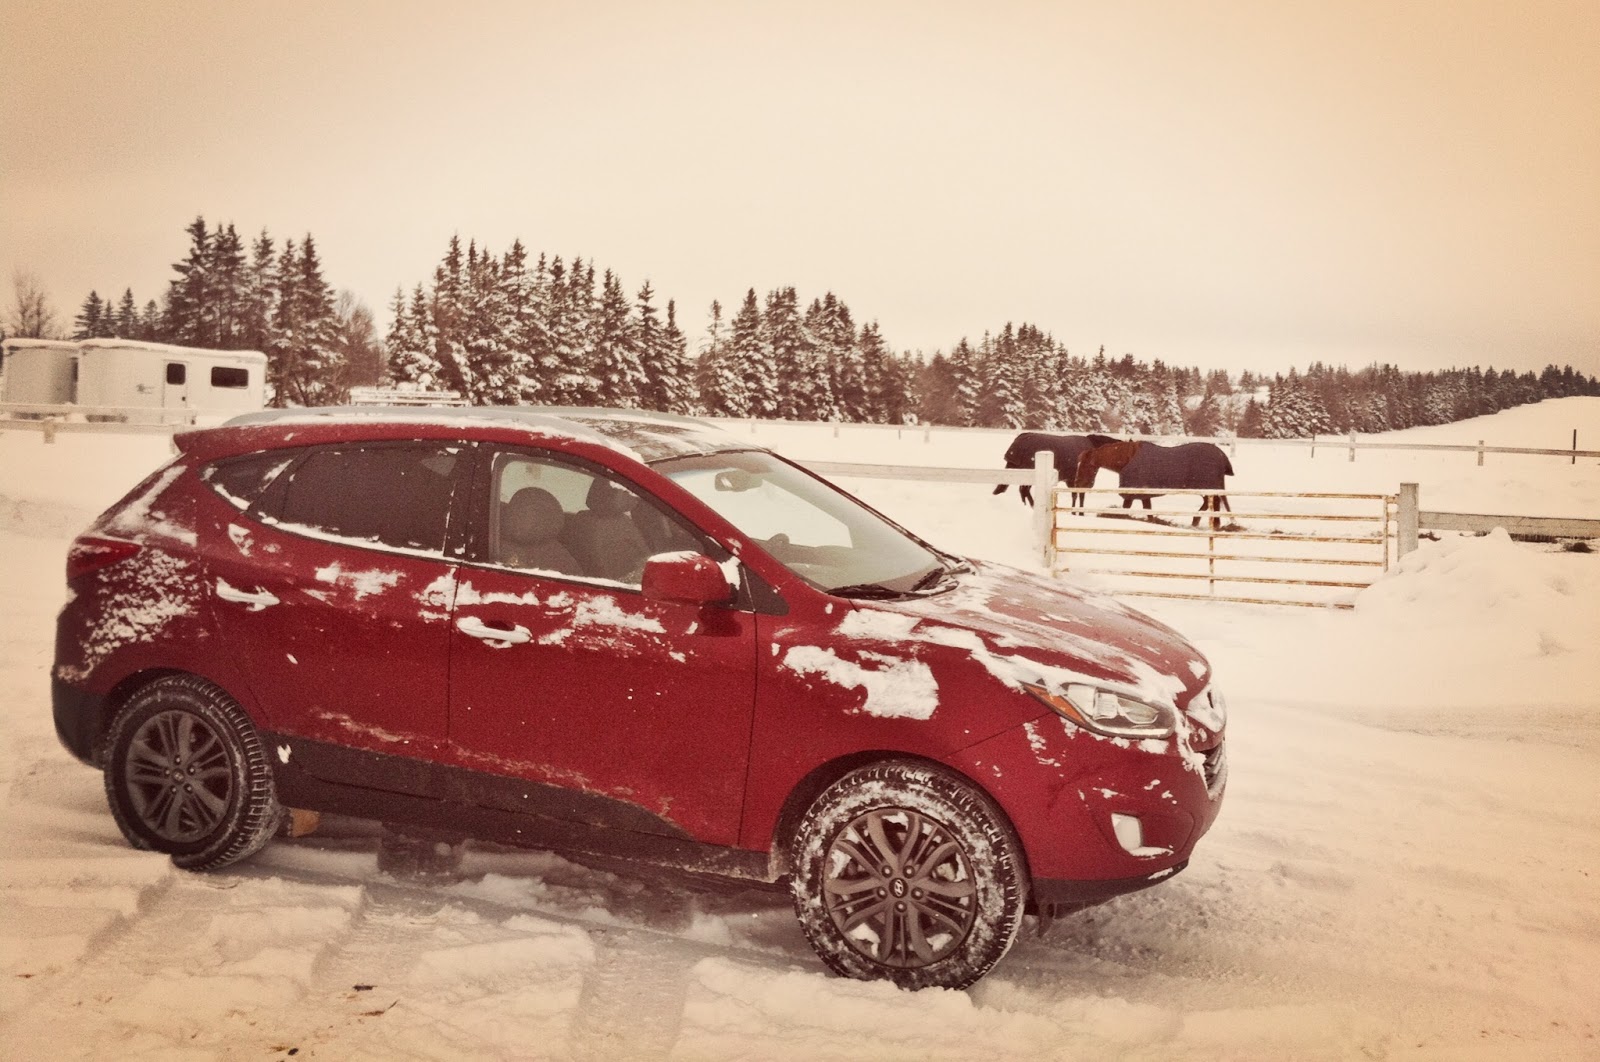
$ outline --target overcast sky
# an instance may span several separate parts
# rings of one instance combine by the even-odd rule
[[[517,236],[533,251],[584,257],[677,301],[681,327],[697,340],[714,297],[733,309],[746,291],[794,285],[804,302],[832,290],[899,349],[945,349],[1010,321],[1035,323],[1072,348],[1197,366],[1281,370],[1319,360],[1360,365],[1537,367],[1552,361],[1600,374],[1600,3],[1595,0],[1259,0],[934,3],[514,2],[493,3],[0,0],[0,283],[20,267],[38,275],[68,322],[91,288],[114,298],[130,285],[140,303],[164,292],[194,215],[282,238],[315,235],[330,282],[361,295],[387,327],[391,293],[429,278],[453,233],[500,252]]]

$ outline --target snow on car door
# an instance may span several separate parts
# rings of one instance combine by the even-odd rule
[[[210,478],[220,497],[207,504],[201,535],[214,616],[226,643],[243,664],[256,699],[271,728],[279,733],[406,758],[438,758],[447,728],[448,615],[455,566],[442,555],[449,500],[460,454],[438,445],[379,445],[315,450],[301,455],[253,455],[213,470]],[[227,484],[251,481],[252,475],[274,481],[243,513]]]
[[[707,545],[639,493],[605,476],[532,452],[499,454],[484,485],[482,533],[474,536],[473,564],[460,572],[451,637],[450,737],[464,768],[548,785],[542,807],[530,807],[519,795],[517,808],[615,828],[729,844],[737,841],[754,703],[755,627],[753,614],[732,608],[704,608],[646,600],[638,584],[646,556],[681,550],[704,551]]]

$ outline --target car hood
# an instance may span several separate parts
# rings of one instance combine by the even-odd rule
[[[1210,680],[1210,667],[1204,657],[1176,631],[1108,596],[1088,591],[1058,580],[991,563],[973,562],[974,571],[957,574],[955,588],[923,597],[860,604],[846,624],[860,628],[901,626],[900,639],[949,645],[969,650],[994,676],[1013,688],[1025,683],[1042,683],[1057,690],[1072,682],[1086,682],[1128,694],[1146,703],[1182,706]]]

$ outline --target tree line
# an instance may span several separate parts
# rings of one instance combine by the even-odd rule
[[[717,416],[872,423],[905,423],[1119,433],[1301,437],[1316,434],[1383,431],[1450,422],[1545,398],[1600,394],[1600,383],[1568,366],[1520,373],[1473,368],[1421,373],[1378,364],[1357,370],[1320,364],[1271,376],[1170,366],[1159,360],[1074,354],[1036,324],[1012,324],[931,354],[894,352],[875,321],[860,323],[845,302],[830,291],[804,305],[795,287],[745,293],[730,321],[719,300],[710,306],[705,328],[692,342],[680,326],[675,300],[661,301],[648,279],[636,288],[590,258],[531,253],[518,239],[500,253],[453,237],[428,282],[393,294],[388,333],[379,341],[372,315],[354,296],[327,283],[312,234],[278,244],[264,230],[246,247],[232,223],[210,229],[198,216],[186,229],[191,243],[161,299],[139,305],[130,288],[114,303],[91,290],[74,321],[74,338],[112,336],[218,349],[256,349],[268,354],[270,394],[275,405],[324,405],[346,401],[352,385],[382,384],[456,392],[475,404],[597,405]],[[38,285],[19,274],[10,333],[45,335]]]

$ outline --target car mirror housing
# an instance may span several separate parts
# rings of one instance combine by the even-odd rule
[[[679,552],[656,555],[646,562],[642,579],[642,589],[646,598],[669,603],[696,605],[724,604],[732,600],[733,590],[722,568],[709,557],[699,553]]]

